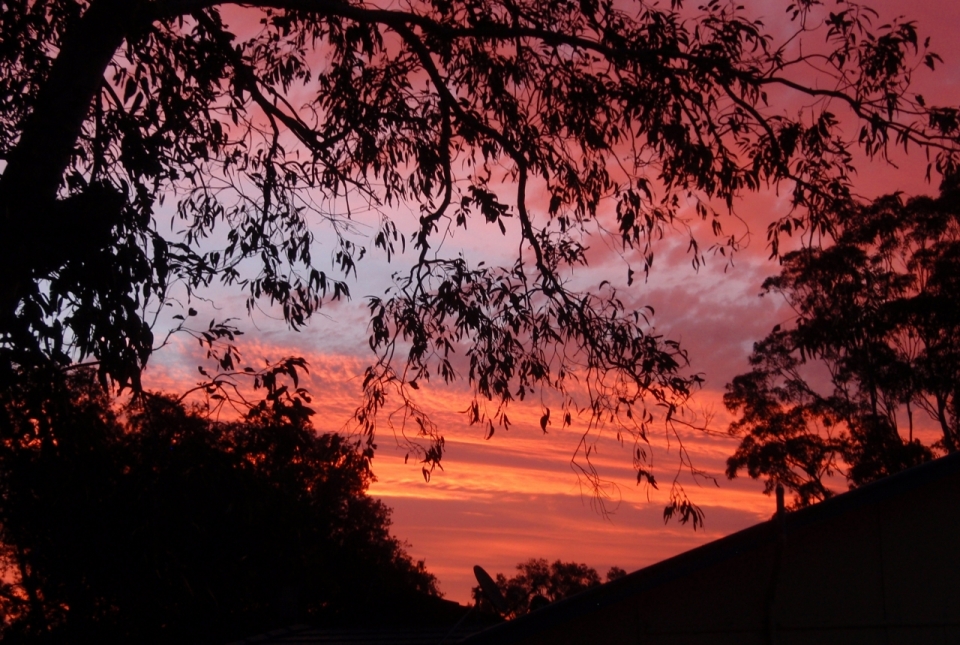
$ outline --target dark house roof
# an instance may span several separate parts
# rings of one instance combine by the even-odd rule
[[[464,641],[470,645],[524,643],[629,643],[916,642],[960,642],[960,453],[937,460],[837,496],[811,507],[785,514],[543,608],[515,620],[489,628]]]

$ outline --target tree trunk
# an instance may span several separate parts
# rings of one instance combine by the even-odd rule
[[[31,248],[23,248],[32,231],[41,234],[47,229],[50,207],[55,201],[94,98],[100,89],[107,67],[136,21],[142,4],[139,0],[93,0],[89,8],[65,36],[60,51],[38,96],[34,111],[26,120],[18,144],[11,153],[0,181],[0,265],[4,278],[0,283],[0,333],[8,331],[28,280],[32,279]]]

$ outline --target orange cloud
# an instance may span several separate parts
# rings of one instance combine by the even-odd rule
[[[462,387],[445,388],[433,383],[422,386],[420,401],[445,433],[447,453],[442,466],[426,484],[417,464],[404,463],[404,446],[385,432],[377,438],[379,447],[373,464],[377,479],[370,491],[394,508],[395,534],[411,543],[411,554],[427,560],[430,570],[437,574],[449,598],[467,601],[473,563],[504,572],[529,556],[583,561],[593,566],[637,568],[756,521],[765,514],[770,503],[752,482],[725,483],[719,488],[706,481],[700,486],[686,482],[696,501],[708,509],[707,530],[695,534],[689,528],[663,524],[661,514],[667,493],[637,487],[631,464],[632,445],[622,446],[609,434],[595,440],[594,462],[613,487],[607,508],[614,513],[607,519],[595,509],[593,493],[569,466],[580,437],[579,429],[549,427],[546,436],[539,429],[540,406],[520,403],[511,406],[512,430],[500,430],[488,441],[479,427],[470,427],[461,411],[467,396]],[[314,395],[315,425],[320,431],[351,432],[351,415],[359,401],[361,380],[366,361],[361,357],[328,353],[306,354],[310,370],[301,383]],[[180,392],[200,379],[195,366],[203,362],[203,351],[191,341],[176,340],[158,355],[144,376],[148,387]],[[684,438],[696,464],[718,476],[733,445],[731,439],[691,435]],[[240,346],[245,361],[253,365],[302,352],[303,347],[244,338]],[[669,485],[669,473],[676,468],[676,453],[660,450],[656,457]],[[716,403],[719,393],[703,392],[702,401]]]

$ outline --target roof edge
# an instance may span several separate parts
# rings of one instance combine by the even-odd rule
[[[462,643],[474,645],[486,642],[512,643],[547,627],[570,620],[715,564],[775,540],[781,529],[773,518],[648,566],[618,579],[584,591],[511,621],[491,627],[467,639]],[[960,471],[960,453],[954,453],[883,478],[811,506],[786,514],[783,529],[787,534],[862,507],[880,503]]]

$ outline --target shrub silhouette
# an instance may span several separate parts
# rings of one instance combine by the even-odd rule
[[[333,623],[351,622],[379,599],[405,594],[438,594],[435,578],[406,554],[403,544],[389,534],[389,508],[365,493],[372,478],[367,455],[338,435],[316,435],[305,418],[280,407],[234,423],[213,423],[166,396],[149,396],[117,413],[90,372],[82,371],[63,379],[35,376],[1,397],[7,412],[0,451],[0,515],[4,561],[17,580],[4,586],[5,636],[13,640],[52,634],[65,639],[189,641],[251,631],[306,618]]]

